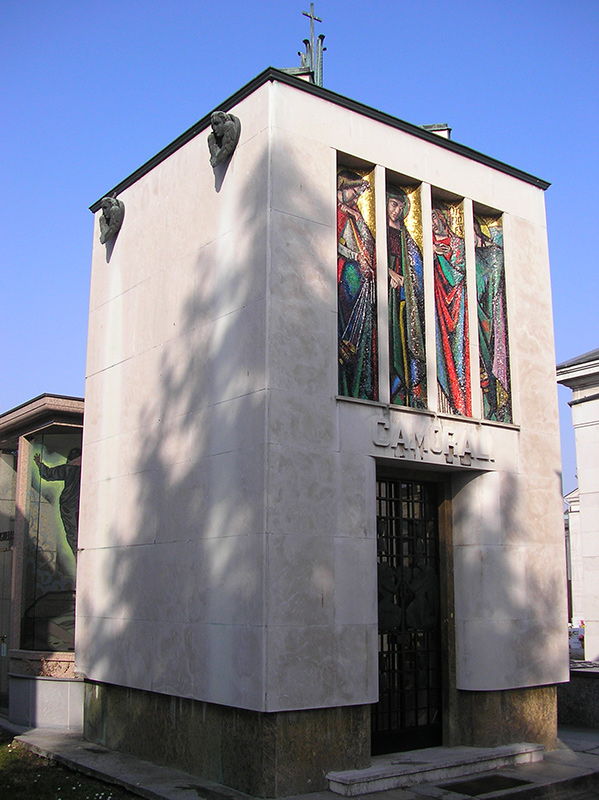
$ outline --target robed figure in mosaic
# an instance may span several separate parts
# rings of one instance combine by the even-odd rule
[[[469,351],[465,253],[463,231],[463,218],[461,204],[449,205],[435,201],[432,212],[434,267],[434,282],[436,321],[437,374],[439,391],[439,408],[440,412],[471,416],[470,358]]]
[[[505,284],[502,223],[500,218],[483,218],[475,215],[474,222],[480,363],[481,386],[483,401],[483,415],[487,419],[503,422],[512,422]]]
[[[374,208],[374,195],[371,184],[372,178],[343,168],[338,174],[337,213],[338,252],[338,327],[339,395],[374,400],[378,397],[376,337],[376,288],[374,223],[366,221],[363,208]]]
[[[402,189],[394,187],[387,190],[387,243],[389,286],[389,304],[390,390],[392,403],[417,408],[426,408],[426,369],[424,327],[424,305],[422,249],[408,230],[406,222],[411,210],[410,196]],[[414,199],[419,199],[418,188],[411,192]]]

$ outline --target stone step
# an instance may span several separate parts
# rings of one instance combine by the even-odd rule
[[[517,743],[493,748],[455,747],[436,747],[419,750],[373,757],[371,766],[366,769],[332,772],[327,775],[330,790],[347,797],[352,797],[392,789],[405,788],[419,784],[459,777],[511,765],[532,763],[543,759],[544,746],[528,743]]]

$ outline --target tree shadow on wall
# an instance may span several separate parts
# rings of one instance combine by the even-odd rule
[[[129,404],[130,429],[115,437],[118,458],[130,447],[129,468],[95,486],[99,492],[116,483],[112,508],[98,507],[109,522],[105,542],[81,555],[78,591],[78,664],[91,679],[179,697],[200,698],[241,708],[260,708],[263,704],[264,641],[263,592],[266,570],[264,551],[266,460],[265,436],[268,395],[270,219],[267,205],[270,156],[266,149],[257,155],[244,180],[234,179],[246,166],[240,144],[216,200],[208,171],[203,174],[203,191],[192,188],[203,205],[185,201],[186,218],[167,220],[173,229],[199,230],[191,259],[183,253],[181,267],[165,253],[164,272],[170,300],[163,305],[166,317],[180,304],[181,313],[163,321],[167,336],[134,355],[152,374],[140,374],[141,387],[122,385],[120,397],[105,398],[105,402]],[[334,251],[328,263],[294,260],[287,241],[278,245],[289,252],[288,284],[301,287],[303,306],[313,318],[331,319],[336,303]],[[291,217],[297,217],[305,227],[330,231],[334,218],[334,195],[328,199],[306,185],[300,164],[288,153],[279,187]],[[285,318],[288,340],[308,341],[305,361],[323,362],[322,342],[307,334],[306,321],[297,308]],[[157,737],[154,730],[127,746],[146,754],[160,748],[156,760],[176,764],[177,735]],[[336,354],[330,353],[330,397],[336,394]],[[147,309],[137,304],[141,325]],[[112,739],[108,746],[125,745]]]

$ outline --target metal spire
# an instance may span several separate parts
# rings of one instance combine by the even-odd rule
[[[310,19],[310,39],[304,39],[305,53],[299,52],[298,54],[301,60],[301,67],[284,69],[283,71],[302,77],[309,80],[319,86],[323,86],[323,52],[327,49],[323,47],[325,35],[321,34],[317,37],[316,44],[314,34],[314,22],[322,22],[322,19],[316,16],[314,12],[314,3],[310,2],[310,12],[302,12],[302,14]]]

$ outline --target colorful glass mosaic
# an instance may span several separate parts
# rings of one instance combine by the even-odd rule
[[[507,320],[506,304],[502,222],[501,217],[486,217],[474,215],[474,225],[480,364],[480,376],[483,405],[483,415],[485,419],[511,423],[512,417]]]
[[[433,238],[437,368],[439,412],[471,416],[470,354],[468,330],[468,315],[463,210],[462,203],[447,203],[434,200],[432,212],[432,232]]]
[[[374,181],[374,171],[361,171],[339,168],[337,188],[338,276],[338,390],[340,395],[371,400],[378,400],[378,368],[376,338],[377,334]]]
[[[391,403],[418,408],[425,408],[427,395],[426,370],[423,271],[422,221],[420,187],[389,187],[387,191],[387,233],[390,390]]]

